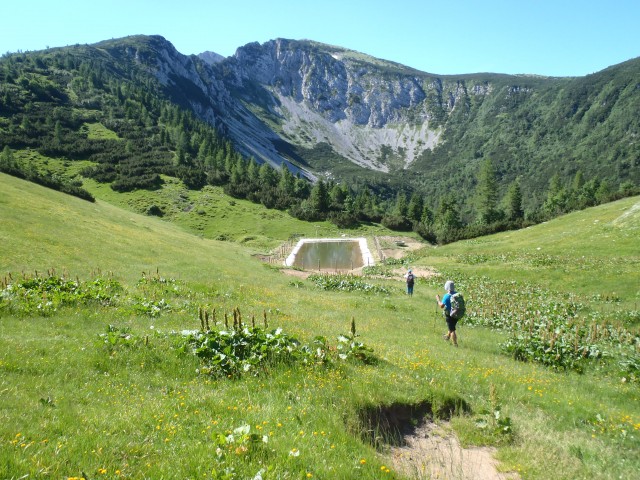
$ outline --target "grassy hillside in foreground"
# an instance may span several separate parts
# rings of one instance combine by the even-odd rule
[[[461,324],[458,350],[442,341],[444,325],[433,300],[444,278],[419,279],[413,298],[403,295],[403,284],[395,280],[364,278],[367,283],[388,289],[388,293],[324,291],[311,281],[289,278],[276,269],[258,263],[242,246],[199,238],[158,219],[137,215],[98,201],[95,205],[0,174],[0,268],[3,275],[52,268],[88,283],[91,271],[111,272],[122,289],[108,301],[80,300],[47,311],[46,302],[55,302],[54,293],[33,299],[15,299],[4,288],[0,308],[0,478],[71,478],[86,474],[86,478],[254,478],[260,471],[262,478],[420,478],[418,470],[405,475],[395,465],[387,446],[395,441],[384,419],[412,424],[426,417],[457,433],[464,444],[496,446],[501,468],[531,479],[632,478],[639,469],[640,393],[637,380],[620,375],[618,358],[596,360],[581,374],[516,361],[499,352],[507,334]],[[239,307],[246,322],[267,315],[270,328],[280,327],[306,344],[323,335],[334,354],[339,334],[348,334],[351,318],[355,320],[359,337],[380,361],[369,366],[354,360],[307,367],[287,362],[267,367],[259,374],[230,379],[197,374],[203,363],[179,347],[181,330],[200,328],[198,308],[216,309],[219,329],[224,315]],[[459,244],[435,250],[443,257],[461,253]],[[468,279],[468,289],[479,292],[474,301],[483,301],[474,279]],[[619,243],[619,230],[609,233]]]

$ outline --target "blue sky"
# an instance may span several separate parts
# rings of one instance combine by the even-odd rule
[[[325,0],[321,2],[298,0],[119,0],[95,2],[71,0],[13,0],[3,3],[0,33],[0,54],[95,42],[137,34],[158,34],[164,36],[183,54],[195,54],[208,50],[227,56],[232,55],[238,47],[254,41],[262,43],[274,38],[309,39],[356,50],[380,58],[395,61],[420,70],[441,75],[484,72],[562,76],[580,76],[592,73],[640,55],[640,0],[483,0],[366,0]]]

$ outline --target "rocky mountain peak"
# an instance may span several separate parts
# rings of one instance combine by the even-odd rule
[[[211,65],[217,64],[225,59],[225,57],[221,55],[211,51],[206,51],[199,54],[198,53],[198,57],[208,64]]]
[[[278,39],[261,44],[252,43],[238,49],[234,57],[236,88],[252,88],[262,92],[261,97],[253,99],[253,103],[262,107],[256,113],[266,120],[276,121],[279,127],[277,133],[290,143],[310,148],[322,143],[330,145],[337,155],[368,168],[387,171],[389,152],[396,158],[396,165],[407,166],[426,149],[433,148],[439,137],[438,129],[430,127],[431,111],[425,101],[430,90],[442,96],[442,86],[427,74],[352,51],[315,42]],[[443,104],[450,109],[454,107],[455,94],[450,102],[448,96]]]

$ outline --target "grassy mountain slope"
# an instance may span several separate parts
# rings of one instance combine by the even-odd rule
[[[159,208],[162,212],[162,220],[179,226],[192,233],[205,238],[222,240],[240,243],[252,249],[257,253],[266,254],[294,236],[340,236],[346,232],[327,221],[309,222],[298,220],[282,210],[267,209],[263,206],[246,200],[233,198],[225,194],[222,187],[209,185],[197,190],[188,188],[176,178],[162,175],[162,187],[151,190],[137,190],[129,192],[115,192],[109,184],[101,183],[89,178],[83,178],[83,186],[92,196],[109,204],[118,206],[138,214],[149,215],[150,208]],[[82,161],[72,162],[42,155],[32,150],[23,150],[14,152],[15,159],[60,178],[79,178],[82,171],[92,162]],[[347,230],[346,235],[353,236],[377,234],[384,235],[393,233],[379,225],[363,225]]]
[[[50,268],[65,269],[78,275],[89,275],[94,268],[104,271],[122,271],[121,265],[130,265],[129,275],[138,275],[143,271],[158,268],[166,273],[179,271],[186,250],[195,261],[193,265],[202,265],[200,273],[193,271],[194,279],[207,277],[214,268],[213,258],[215,258],[215,270],[229,274],[247,256],[238,254],[237,247],[199,238],[159,219],[129,212],[100,201],[93,204],[1,174],[2,180],[2,212],[3,224],[2,235],[3,252],[1,267],[3,272],[19,272],[25,269],[43,272]]]
[[[593,299],[599,309],[604,308],[614,312],[622,307],[637,310],[640,303],[640,244],[640,196],[626,199],[562,216],[549,222],[513,232],[494,235],[472,240],[459,242],[444,249],[429,249],[419,262],[445,269],[456,269],[462,277],[486,275],[497,280],[533,281],[558,292],[576,292]],[[605,297],[617,298],[617,302],[605,304]]]
[[[112,304],[75,303],[44,315],[7,309],[7,291],[0,298],[0,396],[0,476],[139,478],[252,478],[259,472],[265,478],[403,478],[383,445],[391,439],[381,418],[394,412],[422,411],[456,432],[464,444],[495,445],[502,469],[535,479],[549,478],[551,464],[554,478],[632,478],[638,470],[640,416],[638,382],[619,370],[617,347],[628,353],[627,345],[603,344],[613,357],[592,362],[582,374],[518,362],[500,353],[499,345],[508,334],[461,324],[459,349],[452,348],[440,339],[444,326],[433,299],[445,277],[419,278],[413,298],[403,295],[402,281],[366,278],[366,282],[387,288],[390,294],[326,291],[258,263],[243,246],[199,238],[158,219],[137,215],[99,201],[92,204],[0,174],[3,195],[0,199],[1,236],[0,265],[4,278],[52,268],[89,281],[91,271],[112,272],[123,288]],[[217,310],[218,329],[225,314],[238,307],[246,320],[267,314],[271,328],[281,327],[304,342],[323,334],[333,346],[338,333],[347,333],[353,317],[361,340],[382,360],[376,366],[350,362],[324,367],[274,366],[261,375],[233,380],[196,375],[200,361],[175,349],[178,338],[169,332],[199,328],[198,311],[200,307]],[[568,217],[522,232],[426,250],[415,258],[416,265],[441,265],[444,272],[466,273],[456,278],[469,295],[470,316],[496,297],[481,288],[483,280],[466,276],[477,267],[461,261],[472,257],[492,259],[501,252],[527,251],[541,245],[568,261],[578,262],[585,254],[604,259],[598,270],[627,285],[621,310],[633,294],[634,277],[606,259],[626,258],[637,263],[637,247],[628,239],[638,231],[637,198]],[[506,277],[557,287],[566,281],[543,263],[523,273],[517,256],[507,254],[500,264],[518,274],[507,274],[489,261],[480,272],[496,285]],[[113,345],[100,336],[109,324],[130,331],[129,337],[112,336]],[[583,287],[594,295],[603,293],[595,278]],[[377,450],[368,443],[370,427],[379,433]],[[254,437],[232,432],[245,424]],[[584,237],[595,237],[593,247],[584,242]],[[544,303],[544,299],[532,295],[529,301]],[[573,229],[579,236],[562,234]]]
[[[307,222],[296,219],[286,212],[275,209],[267,209],[263,206],[246,200],[232,198],[224,193],[222,187],[207,186],[200,190],[188,190],[182,183],[166,176],[163,188],[153,192],[141,191],[129,192],[121,194],[113,192],[109,187],[90,180],[85,180],[85,187],[98,198],[130,210],[141,213],[147,212],[154,205],[159,207],[165,212],[162,219],[181,227],[194,234],[211,239],[216,239],[240,243],[258,253],[267,253],[293,237],[339,236],[344,233],[349,236],[355,236],[377,234],[390,234],[388,230],[380,226],[364,226],[343,231],[328,221],[316,222]]]

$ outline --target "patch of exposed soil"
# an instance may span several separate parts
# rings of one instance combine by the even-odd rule
[[[282,269],[281,272],[287,275],[288,275],[299,278],[304,279],[308,278],[312,273],[317,273],[315,272],[309,271],[305,271],[294,269]]]
[[[402,258],[411,252],[425,246],[425,244],[415,239],[409,237],[395,236],[379,236],[377,239],[380,249],[384,258],[391,258],[398,259]]]
[[[440,427],[433,423],[428,422],[417,428],[411,434],[404,437],[404,446],[390,446],[390,452],[394,469],[412,478],[420,480],[434,479],[465,480],[517,480],[521,477],[514,472],[504,473],[497,471],[498,462],[493,456],[495,449],[487,447],[462,448],[456,436],[451,432],[447,430],[446,424]]]

